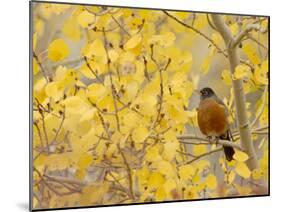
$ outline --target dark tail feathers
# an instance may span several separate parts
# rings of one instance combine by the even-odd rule
[[[224,151],[226,158],[228,161],[232,161],[233,160],[233,156],[235,152],[233,148],[234,147],[227,146],[223,146]],[[229,141],[233,140],[232,135],[229,129],[226,134],[226,135],[221,136],[220,139],[229,140]]]
[[[233,148],[234,147],[224,146],[223,147],[226,158],[228,161],[232,161],[233,160],[233,156],[235,152]]]

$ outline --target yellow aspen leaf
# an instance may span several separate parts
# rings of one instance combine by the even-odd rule
[[[80,97],[76,96],[72,96],[67,98],[62,102],[65,107],[75,108],[79,107],[82,103],[82,99]]]
[[[51,97],[55,100],[53,101],[57,101],[61,98],[62,98],[64,90],[61,88],[58,82],[52,82],[48,83],[45,89],[45,92],[48,97]]]
[[[238,34],[239,30],[238,24],[236,22],[232,24],[231,23],[230,28],[232,35],[236,36]]]
[[[177,184],[174,179],[170,178],[166,180],[163,186],[164,187],[167,194],[168,197],[168,194],[171,194],[171,192],[177,189]]]
[[[168,160],[166,161],[170,161],[173,160],[176,154],[176,152],[179,147],[179,143],[175,142],[166,142],[164,145],[164,152],[163,150],[162,155],[163,159]]]
[[[89,110],[82,115],[79,121],[80,122],[93,120],[94,116],[97,112],[97,109],[95,108],[93,108]]]
[[[108,55],[111,62],[116,62],[119,57],[119,55],[117,51],[113,49],[111,49],[108,51]]]
[[[229,70],[223,69],[225,70],[223,70],[221,75],[222,79],[226,85],[231,85],[232,83],[231,75]]]
[[[87,53],[86,54],[87,57],[96,56],[101,58],[103,60],[100,62],[106,63],[107,61],[106,62],[107,57],[105,48],[103,42],[99,39],[95,39],[90,45]]]
[[[261,67],[257,66],[255,69],[254,73],[254,77],[257,82],[261,84],[267,85],[268,83],[268,60],[266,60],[262,63]]]
[[[132,134],[132,137],[134,141],[138,143],[142,143],[144,140],[145,139],[147,138],[149,132],[147,128],[143,126],[138,126],[140,127],[136,128]]]
[[[137,126],[138,122],[138,118],[137,114],[133,112],[128,112],[130,113],[127,113],[122,116],[122,120],[125,120],[125,122],[122,122],[122,125],[124,125],[122,130],[129,133],[133,129]]]
[[[86,11],[81,12],[78,16],[77,18],[77,22],[84,28],[86,28],[90,26],[91,24],[95,22],[95,15],[85,10]]]
[[[201,160],[196,163],[196,167],[198,170],[200,172],[207,167],[210,167],[210,161],[206,160]]]
[[[81,32],[80,27],[77,23],[74,18],[69,18],[71,19],[67,19],[64,23],[63,28],[62,30],[65,35],[69,38],[74,41],[76,41],[80,40],[81,36]]]
[[[39,71],[39,66],[36,60],[36,59],[33,58],[33,74],[36,75]]]
[[[107,159],[111,158],[115,153],[117,150],[117,145],[115,144],[110,144],[108,148],[107,149],[105,154]]]
[[[259,180],[263,175],[263,171],[260,169],[254,169],[252,172],[252,178],[255,180]]]
[[[193,152],[195,156],[197,156],[203,154],[207,152],[207,146],[203,144],[199,144],[201,145],[194,145],[193,148]]]
[[[255,47],[250,43],[245,43],[244,45],[243,43],[242,49],[245,54],[246,54],[249,59],[253,64],[258,65],[262,62],[261,61],[257,54]]]
[[[189,186],[186,188],[186,192],[184,192],[184,195],[186,199],[194,199],[198,198],[198,192],[195,186]]]
[[[35,26],[34,29],[35,27],[35,32],[38,33],[39,37],[41,37],[43,35],[45,27],[45,22],[41,19],[37,19],[39,20],[36,20]]]
[[[44,154],[42,154],[40,155],[33,161],[33,164],[40,172],[42,168],[42,172],[46,163],[46,158],[49,157]]]
[[[77,165],[80,169],[84,169],[90,166],[93,161],[93,157],[92,155],[88,153],[84,153],[80,158],[77,164]]]
[[[249,157],[246,153],[239,150],[235,150],[235,154],[233,156],[234,159],[240,162],[244,162],[248,160]]]
[[[189,120],[186,113],[185,112],[181,107],[180,109],[177,105],[171,104],[173,105],[169,104],[171,105],[167,105],[167,111],[170,118],[175,120],[176,123],[182,123],[184,124],[188,122]]]
[[[86,132],[89,132],[92,126],[92,124],[90,123],[91,122],[86,120],[82,121],[79,120],[79,124],[77,124],[77,128],[76,129],[79,135],[83,136],[84,135],[88,133]]]
[[[167,32],[167,33],[151,36],[153,37],[149,40],[149,44],[160,45],[158,46],[164,47],[168,47],[172,45],[176,39],[175,35],[171,32]]]
[[[104,88],[106,87],[100,84],[94,83],[88,86],[88,91],[87,96],[94,101],[97,101],[106,96],[108,92],[106,88]]]
[[[139,34],[135,34],[137,35],[134,35],[125,43],[124,48],[126,50],[134,49],[136,47],[140,44],[142,40],[142,36]]]
[[[68,70],[67,67],[63,66],[59,65],[61,66],[58,66],[55,73],[55,77],[54,79],[55,81],[59,81],[63,80],[66,76]]]
[[[61,170],[69,167],[70,164],[69,161],[67,154],[68,153],[64,153],[62,154],[52,154],[47,157],[46,156],[45,164],[48,168],[48,170],[53,171],[57,170]]]
[[[140,105],[140,111],[144,114],[148,116],[154,115],[155,113],[155,106],[157,102],[156,98],[155,97],[155,96],[148,94],[142,96],[141,101],[139,105]]]
[[[238,185],[240,184],[234,184],[235,187],[239,194],[243,196],[248,195],[252,193],[252,188],[248,186],[243,185],[243,186]]]
[[[140,169],[136,171],[138,172],[136,173],[138,177],[138,180],[141,185],[145,183],[146,183],[150,173],[148,168],[145,166]]]
[[[174,175],[175,175],[175,170],[173,166],[167,161],[161,160],[163,161],[159,161],[157,164],[157,168],[158,172],[168,177],[170,177]]]
[[[232,160],[230,161],[226,161],[228,167],[234,167],[236,164],[236,160]]]
[[[45,127],[47,135],[49,138],[54,136],[56,131],[56,128],[57,130],[60,124],[60,118],[51,114],[47,114],[45,117],[44,121],[45,123]]]
[[[96,79],[96,77],[94,73],[92,73],[92,72],[89,68],[86,63],[82,65],[78,71],[82,73],[86,78],[95,79]],[[90,63],[89,61],[90,67],[94,67],[94,63],[93,65],[94,62],[90,61]]]
[[[56,62],[65,59],[69,54],[69,48],[68,46],[63,39],[55,39],[57,40],[53,40],[51,44],[49,45],[48,50],[48,58],[52,61]]]
[[[161,201],[165,200],[167,195],[164,187],[162,186],[161,186],[156,190],[155,195],[155,200],[157,201]]]
[[[249,178],[251,174],[251,172],[248,167],[244,162],[240,162],[238,161],[236,165],[235,170],[237,174],[244,178]]]
[[[182,180],[189,180],[194,176],[195,172],[195,168],[191,165],[183,165],[185,166],[181,166],[179,169],[179,175]]]
[[[209,174],[206,178],[205,182],[207,187],[208,188],[212,190],[216,189],[217,187],[217,179],[213,174]]]
[[[192,183],[198,183],[200,181],[201,177],[199,174],[196,174],[196,175],[192,177]]]
[[[234,180],[236,176],[236,173],[232,170],[227,174],[225,175],[225,179],[226,183],[230,184],[233,183]]]
[[[248,66],[244,65],[238,65],[235,69],[235,71],[233,75],[233,79],[235,80],[240,79],[244,77],[248,76],[249,71],[250,73],[250,68]]]
[[[161,174],[157,172],[153,172],[149,177],[148,179],[147,186],[149,190],[156,189],[162,185],[164,184],[165,180],[164,176]]]
[[[164,138],[166,142],[178,142],[176,135],[176,134],[175,130],[170,130],[168,131],[164,134]]]
[[[80,180],[83,180],[85,177],[87,173],[85,169],[77,169],[75,173],[75,177]]]
[[[129,99],[131,99],[135,98],[135,97],[137,93],[139,88],[139,84],[135,81],[130,81],[132,82],[127,83],[126,88],[126,94],[127,94]]]
[[[212,34],[212,39],[217,45],[223,42],[223,40],[220,34],[216,32]]]
[[[153,162],[161,160],[161,156],[159,154],[159,144],[155,145],[149,148],[146,152],[146,154],[145,159],[149,162]]]
[[[202,63],[200,67],[200,70],[202,70],[203,74],[207,74],[210,68],[212,60],[212,56],[208,55],[207,54],[207,58],[206,56]]]
[[[105,195],[108,191],[110,187],[110,184],[106,182],[103,183],[86,186],[82,189],[82,193],[80,197],[81,198],[80,203],[82,205],[88,205],[98,203],[102,201],[105,197]]]

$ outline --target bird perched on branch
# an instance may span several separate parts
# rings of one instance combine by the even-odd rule
[[[229,141],[233,140],[232,137],[227,117],[228,117],[228,111],[226,107],[222,101],[218,98],[214,91],[210,88],[207,87],[200,90],[200,101],[198,109],[197,107],[197,112],[198,124],[201,132],[205,135],[209,137],[209,138],[214,137],[217,139],[229,140]],[[233,159],[234,151],[233,147],[227,146],[223,146],[224,152],[227,160],[230,161]]]

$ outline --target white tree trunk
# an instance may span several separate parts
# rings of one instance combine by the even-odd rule
[[[247,162],[248,167],[252,170],[258,167],[257,157],[254,149],[251,137],[250,126],[246,111],[246,101],[244,92],[243,87],[243,82],[241,78],[237,80],[232,80],[232,86],[233,84],[235,102],[237,123],[238,129],[240,136],[241,141],[241,145],[244,150],[248,154],[249,158]],[[228,57],[230,65],[230,70],[231,74],[234,74],[236,68],[240,60],[237,46],[235,42],[235,38],[233,37],[229,28],[223,20],[221,15],[212,14],[212,19],[215,26],[223,38],[227,49]]]

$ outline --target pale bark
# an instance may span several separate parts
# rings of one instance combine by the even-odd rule
[[[248,167],[252,170],[258,167],[257,157],[254,149],[251,137],[250,126],[246,111],[246,101],[244,92],[243,87],[243,83],[242,79],[237,79],[232,81],[234,92],[235,103],[236,109],[237,123],[239,134],[240,134],[241,144],[242,147],[245,151],[248,154],[249,158],[247,162]],[[229,28],[223,20],[221,15],[212,14],[212,19],[215,26],[218,32],[220,33],[224,40],[227,50],[231,74],[234,74],[236,66],[240,64],[240,59],[237,46],[237,38],[233,37]],[[241,40],[241,34],[240,34],[238,40]]]

